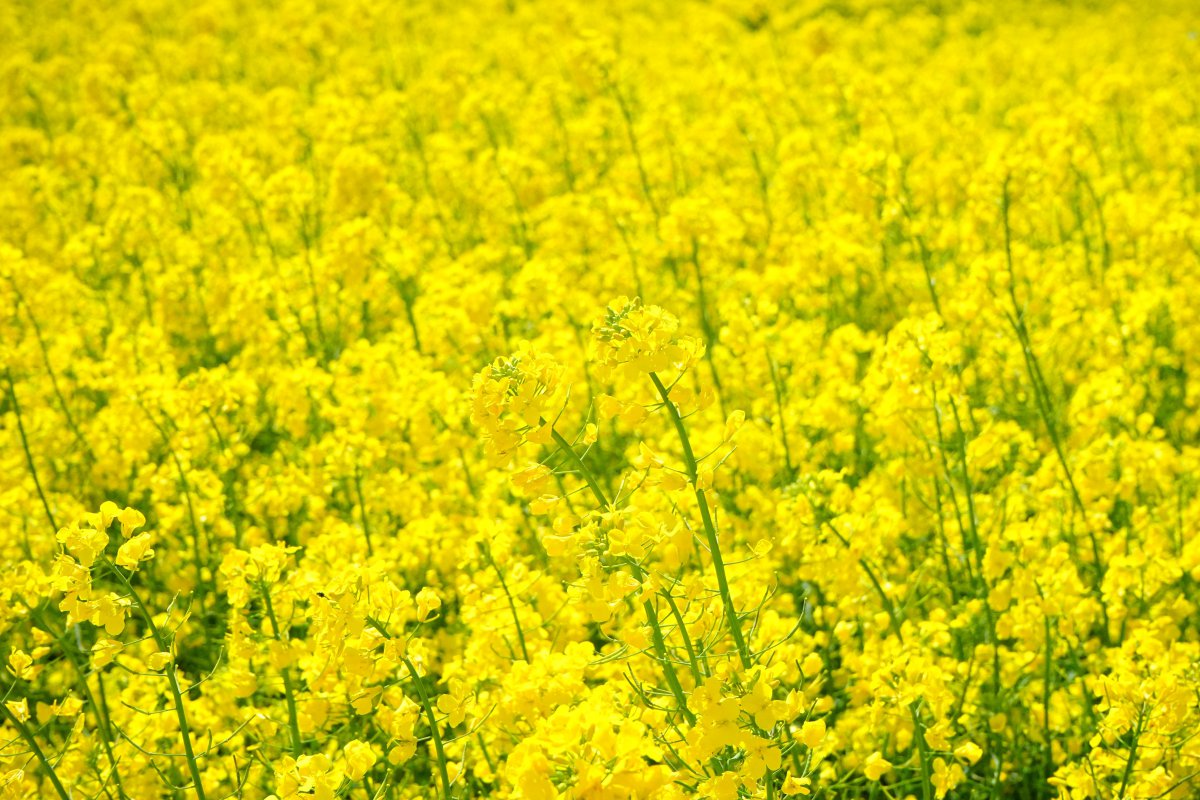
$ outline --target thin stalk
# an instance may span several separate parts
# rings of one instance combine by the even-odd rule
[[[173,658],[167,665],[165,670],[171,692],[185,752],[185,757],[198,800],[206,800],[201,779],[198,762],[191,741],[191,735]],[[117,566],[109,564],[111,571],[118,577],[129,592],[134,603],[147,625],[149,631],[160,651],[171,652],[170,644],[154,622],[151,614],[130,581]]]
[[[615,82],[611,82],[609,87],[616,100],[624,122],[639,175],[644,195],[657,222],[661,220],[661,211],[651,191],[649,177],[644,163],[635,128],[632,112],[626,99]]]
[[[699,307],[701,328],[705,338],[705,348],[704,357],[709,366],[711,376],[723,416],[729,416],[725,407],[723,387],[715,363],[713,354],[718,337],[709,317],[703,275],[699,257],[699,243],[693,238],[691,259],[694,267],[697,283],[697,300]]]
[[[290,669],[286,666],[281,668],[281,673],[284,686],[286,703],[288,712],[293,754],[299,756],[301,752],[301,734],[299,729],[297,708],[295,698],[295,690],[291,678]],[[265,585],[259,585],[260,593],[263,598],[269,621],[271,623],[273,638],[279,642],[284,642],[270,595]]]
[[[31,608],[31,617],[40,623],[41,627],[57,641],[79,676],[80,685],[87,700],[95,710],[101,736],[101,740],[112,769],[112,775],[119,797],[123,800],[127,800],[128,796],[123,786],[112,745],[112,735],[102,673],[96,671],[98,695],[93,693],[87,679],[85,663],[80,660],[81,652],[65,631],[57,631],[43,615],[39,615]]]
[[[662,666],[668,686],[675,698],[679,710],[690,724],[695,724],[696,719],[693,713],[687,705],[687,698],[674,667],[667,652],[665,640],[655,607],[650,599],[644,599],[643,604],[643,610],[651,628],[652,642],[656,654],[656,658]],[[635,567],[634,572],[635,577],[640,583],[644,576],[640,567]]]
[[[744,668],[749,669],[752,665],[752,659],[741,629],[741,622],[734,606],[717,534],[704,490],[698,485],[698,467],[687,432],[678,409],[669,397],[669,391],[656,374],[651,372],[650,377],[662,399],[677,432],[682,447],[687,475],[694,489],[712,560],[730,631]]]
[[[96,675],[97,681],[97,689],[96,696],[99,700],[99,708],[105,722],[105,731],[103,736],[107,753],[111,762],[114,780],[117,787],[119,796],[124,800],[129,800],[122,784],[116,758],[112,750],[112,745],[110,740],[112,724],[102,672],[97,671]],[[82,679],[86,684],[86,677]]]
[[[681,637],[689,659],[694,679],[697,685],[701,683],[705,672],[701,668],[698,661],[693,643],[689,634],[682,614],[669,590],[664,589],[661,593],[667,601],[672,613],[676,620]]]
[[[780,437],[784,453],[784,457],[788,480],[790,480],[794,474],[784,415],[783,385],[779,377],[775,361],[768,348],[766,355],[773,387],[780,427]]]
[[[882,604],[890,620],[892,629],[901,643],[904,641],[901,624],[894,602],[889,597],[875,574],[866,556],[858,557],[857,563],[862,568],[879,597]],[[823,524],[848,550],[852,549],[850,543],[822,513],[818,512],[816,524],[818,528]]]
[[[354,476],[354,483],[362,520],[363,529],[368,555],[369,556],[373,555],[373,549],[371,539],[371,531],[362,486],[361,471],[356,464]]]
[[[1089,537],[1095,566],[1095,574],[1092,589],[1100,609],[1103,626],[1101,640],[1106,647],[1111,644],[1107,607],[1103,601],[1102,586],[1105,570],[1096,536],[1088,522],[1085,506],[1066,458],[1059,432],[1051,411],[1049,389],[1033,348],[1028,328],[1016,296],[1014,261],[1012,251],[1011,227],[1009,218],[1010,206],[1009,186],[1007,178],[1003,185],[1002,208],[1005,254],[1009,280],[1008,291],[1013,310],[1008,317],[1022,347],[1023,358],[1040,414],[1060,464],[1065,474],[1074,504],[1080,513]]]
[[[1126,797],[1125,793],[1129,782],[1132,776],[1139,740],[1144,729],[1144,725],[1146,720],[1146,710],[1144,704],[1139,711],[1137,723],[1130,749],[1123,773],[1121,785],[1116,797],[1122,800]]]
[[[931,765],[929,759],[928,744],[925,740],[923,726],[920,721],[919,714],[920,701],[917,701],[910,709],[915,734],[917,742],[922,778],[922,793],[924,800],[930,800],[932,787],[931,774]]]
[[[438,763],[439,776],[442,786],[445,800],[451,800],[451,789],[446,757],[438,723],[431,703],[419,673],[408,657],[404,656],[402,660],[411,676],[427,718],[430,728]]]
[[[1046,650],[1043,679],[1044,683],[1042,696],[1043,716],[1043,728],[1046,741],[1046,765],[1045,769],[1048,775],[1052,771],[1053,761],[1052,735],[1050,721],[1050,712],[1053,646],[1051,631],[1051,624],[1049,615],[1044,615],[1044,629],[1046,644]]]
[[[27,465],[33,480],[45,513],[53,531],[56,535],[59,528],[52,513],[37,472],[28,441],[26,430],[23,423],[23,419],[15,389],[15,384],[10,371],[7,367],[5,372],[21,442]]]
[[[32,733],[25,724],[16,717],[8,708],[6,703],[0,703],[0,712],[18,731],[22,739],[24,739],[45,771],[51,783],[62,800],[72,800],[70,795],[57,775],[52,764],[48,760]]]
[[[951,408],[958,434],[956,441],[968,511],[968,521],[971,527],[973,544],[977,562],[977,566],[982,576],[984,555],[982,538],[978,526],[978,517],[974,500],[974,488],[970,477],[966,447],[966,434],[962,424],[957,405],[952,395],[949,398]]]
[[[954,512],[963,551],[963,562],[971,582],[976,587],[976,591],[982,591],[983,576],[977,576],[971,566],[971,553],[977,551],[977,546],[968,533],[968,527],[973,534],[975,527],[963,522],[963,513],[953,481],[953,469],[949,461],[947,440],[942,427],[942,414],[940,410],[936,386],[931,386],[933,397],[933,411],[938,440],[937,454],[941,462],[946,478],[946,487]]]
[[[610,504],[606,496],[571,444],[556,430],[552,429],[551,434],[553,439],[565,456],[574,463],[580,475],[585,481],[595,498],[600,504],[602,509],[608,509]]]
[[[200,531],[192,500],[190,487],[183,464],[171,443],[169,435],[164,427],[145,405],[139,399],[137,403],[147,418],[156,429],[176,468],[181,488],[183,492],[193,535],[193,560],[197,592],[203,609],[204,592],[199,590],[203,585],[203,563],[201,551]]]
[[[953,603],[958,602],[957,578],[951,565],[949,554],[949,545],[945,530],[944,516],[942,506],[940,480],[935,474],[933,477],[934,495],[938,533],[941,544],[941,551],[942,559],[947,578],[947,585],[950,591]],[[969,561],[967,565],[969,573]]]
[[[525,638],[515,602],[500,568],[492,555],[489,547],[485,543],[479,542],[479,548],[485,560],[495,571],[501,587],[507,599],[513,619],[522,656],[527,664],[531,662]]]
[[[956,401],[950,396],[950,403],[957,430],[958,451],[968,511],[968,519],[971,529],[981,588],[985,595],[984,610],[992,644],[993,678],[993,695],[999,696],[1001,680],[1001,668],[999,658],[999,644],[995,624],[995,613],[986,601],[987,583],[983,573],[984,550],[981,535],[978,527],[977,514],[974,501],[974,487],[970,478],[966,447],[966,434],[961,421]]]
[[[305,260],[310,291],[313,305],[316,331],[321,348],[319,356],[322,364],[326,363],[329,357],[328,346],[320,308],[319,295],[314,267],[312,262],[309,238],[306,232],[301,233],[305,243]],[[301,226],[306,231],[306,224]]]
[[[664,676],[677,702],[679,709],[691,724],[696,719],[686,703],[686,696],[667,652],[665,640],[654,604],[648,598],[643,600],[643,609],[649,626],[652,632],[652,641],[656,658],[663,667]],[[556,431],[552,429],[552,437],[567,458],[572,461],[603,509],[611,507],[608,499],[588,469],[569,442]],[[630,564],[634,577],[640,582],[645,575],[637,562],[630,560]]]
[[[892,629],[901,643],[904,641],[900,621],[893,602],[888,596],[882,585],[874,573],[865,557],[861,557],[858,562],[863,569],[876,592],[880,597],[890,621]]]
[[[53,391],[62,409],[69,428],[84,451],[94,459],[94,455],[90,447],[75,421],[58,382],[57,376],[50,361],[48,348],[39,323],[31,308],[17,285],[16,280],[10,277],[9,280],[19,303],[25,310],[40,348],[43,362],[50,380]]]

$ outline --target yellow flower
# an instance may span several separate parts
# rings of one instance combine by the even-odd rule
[[[417,594],[416,598],[417,620],[424,622],[430,620],[434,614],[442,605],[441,600],[436,591],[428,587],[423,587]]]
[[[714,800],[737,800],[742,781],[737,772],[731,771],[711,778],[703,782],[700,787],[700,796]]]
[[[955,756],[965,761],[970,764],[974,764],[982,757],[982,750],[978,745],[971,742],[965,742],[955,747],[954,752]]]
[[[99,669],[112,662],[121,651],[123,647],[120,643],[114,640],[105,638],[98,638],[91,648],[93,668]]]
[[[74,719],[79,715],[83,707],[83,701],[74,697],[68,697],[50,704],[36,703],[37,719],[46,720],[53,717]]]
[[[800,732],[800,739],[809,749],[814,749],[820,745],[824,738],[826,733],[826,726],[824,720],[810,720],[803,723]]]
[[[811,794],[811,779],[808,777],[797,777],[789,770],[788,774],[781,787],[782,793],[786,795],[794,795],[807,796]]]
[[[456,726],[462,723],[474,702],[474,696],[463,681],[453,678],[450,683],[450,689],[448,693],[440,696],[437,702],[437,708],[447,715],[447,721],[450,726]]]
[[[878,781],[894,767],[889,761],[887,761],[880,753],[876,752],[869,755],[863,763],[863,772],[870,781]]]
[[[484,433],[493,459],[498,462],[508,459],[526,441],[545,445],[551,440],[552,422],[560,413],[566,398],[562,366],[546,355],[529,351],[519,351],[507,357],[497,359],[474,377],[472,395],[472,420]]]
[[[148,560],[154,556],[154,550],[150,547],[152,539],[150,533],[143,533],[135,536],[123,544],[119,549],[115,560],[116,564],[131,570],[136,570],[141,562]]]
[[[703,353],[703,345],[693,338],[678,336],[679,320],[657,305],[645,306],[639,298],[618,297],[610,303],[604,315],[594,322],[592,329],[592,346],[597,365],[605,369],[621,367],[632,373],[661,372],[673,367],[683,371]]]
[[[20,722],[27,722],[30,718],[28,704],[25,699],[14,701],[7,701],[5,704],[9,712]]]
[[[139,511],[130,507],[126,507],[116,516],[121,525],[122,535],[126,538],[130,537],[135,530],[146,523],[146,517]]]
[[[38,670],[34,665],[33,659],[26,653],[14,647],[8,659],[7,666],[8,671],[17,678],[23,680],[30,680],[36,677]]]
[[[745,422],[745,412],[741,410],[736,410],[730,414],[726,422],[722,438],[722,442],[731,442],[737,433]]]
[[[935,795],[940,800],[952,789],[960,783],[965,777],[962,768],[957,764],[952,764],[948,766],[945,760],[941,758],[935,758],[932,767],[931,782],[935,789]]]
[[[165,669],[167,665],[171,663],[172,659],[172,655],[168,652],[160,651],[149,656],[147,660],[147,665],[151,670],[158,671]]]
[[[377,757],[374,751],[368,743],[355,739],[346,744],[343,749],[343,754],[345,761],[345,773],[350,780],[357,781],[361,780],[376,762]]]
[[[109,536],[101,529],[89,527],[80,528],[76,523],[58,530],[56,539],[70,551],[84,568],[90,568],[99,554],[108,546]]]

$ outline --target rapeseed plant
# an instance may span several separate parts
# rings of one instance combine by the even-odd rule
[[[1184,800],[1200,793],[1200,382],[1200,14],[1193,3],[742,0],[381,4],[344,0],[251,3],[53,0],[0,7],[0,489],[0,798],[279,800],[750,798]]]

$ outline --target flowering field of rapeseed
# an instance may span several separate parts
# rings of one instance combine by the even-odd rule
[[[0,797],[90,800],[787,798],[1190,798],[1200,791],[1200,9],[1193,3],[732,0],[516,0],[484,2],[14,0],[0,6],[0,442]]]

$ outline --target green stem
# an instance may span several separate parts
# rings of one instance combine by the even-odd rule
[[[183,464],[171,443],[170,438],[165,428],[143,403],[138,399],[138,405],[159,434],[163,444],[175,465],[188,512],[193,536],[193,562],[196,578],[196,591],[203,609],[205,593],[201,590],[204,584],[203,577],[203,560],[201,554],[201,538],[199,526],[192,500],[190,486]]]
[[[513,619],[522,656],[527,663],[531,662],[516,605],[513,597],[508,587],[503,574],[492,555],[489,547],[485,543],[479,542],[479,548],[486,561],[495,571],[501,587],[507,599]]]
[[[889,597],[864,556],[857,561],[864,571],[876,592],[879,596],[890,621],[892,629],[901,643],[904,642],[901,624],[893,602]]]
[[[295,692],[289,668],[285,666],[281,668],[281,673],[285,691],[285,699],[288,712],[293,754],[297,756],[301,753],[301,734],[299,729],[297,708],[295,698]],[[273,638],[279,642],[284,642],[280,630],[269,592],[264,585],[259,585],[260,593],[263,598],[268,617],[272,627]]]
[[[661,397],[675,427],[682,447],[687,475],[694,489],[711,556],[730,630],[744,668],[749,669],[753,664],[741,627],[741,622],[734,606],[718,538],[704,490],[698,485],[698,468],[687,432],[678,409],[669,396],[669,391],[656,374],[651,372],[650,377]]]
[[[972,533],[973,546],[978,568],[982,579],[984,551],[982,538],[978,526],[978,517],[974,500],[974,489],[969,472],[968,458],[966,448],[966,433],[963,427],[958,409],[957,403],[951,394],[949,400],[957,431],[956,441],[968,511],[968,520]]]
[[[703,681],[703,673],[699,665],[693,643],[689,634],[681,612],[669,590],[664,589],[661,593],[666,599],[675,619],[688,656],[695,682],[698,686]]]
[[[62,409],[68,425],[80,446],[88,456],[94,459],[94,454],[75,421],[58,382],[56,373],[50,361],[48,348],[39,323],[31,308],[17,285],[16,281],[10,277],[9,281],[16,295],[18,302],[25,310],[30,322],[41,351],[42,360],[47,372],[54,393]]]
[[[643,159],[635,129],[632,111],[628,102],[615,82],[611,82],[609,86],[616,100],[626,127],[626,130],[635,159],[644,195],[654,215],[656,222],[661,219],[661,211],[651,191],[649,177]]]
[[[574,463],[580,475],[585,481],[594,496],[604,510],[609,508],[610,504],[606,496],[571,444],[556,430],[551,429],[551,434],[553,439],[565,456]]]
[[[357,497],[359,503],[364,533],[368,556],[373,555],[373,549],[371,539],[371,531],[362,487],[361,472],[356,464],[354,476],[354,481]]]
[[[427,718],[430,728],[438,763],[439,775],[443,789],[445,800],[451,800],[451,789],[446,757],[438,724],[429,698],[420,675],[406,655],[402,660],[411,676]]]
[[[922,779],[922,792],[924,800],[930,800],[932,787],[931,774],[931,767],[929,759],[928,745],[925,739],[923,727],[920,721],[919,714],[920,701],[916,701],[910,709],[918,749]]]
[[[1106,568],[1102,561],[1096,536],[1088,522],[1086,509],[1065,455],[1058,428],[1052,413],[1049,389],[1032,345],[1030,333],[1017,299],[1015,286],[1016,280],[1012,247],[1012,235],[1009,217],[1011,201],[1009,191],[1009,182],[1007,177],[1003,185],[1002,208],[1005,254],[1008,276],[1008,294],[1013,307],[1009,320],[1021,346],[1027,373],[1034,392],[1036,403],[1059,462],[1065,474],[1073,502],[1083,519],[1090,541],[1095,566],[1092,590],[1099,606],[1103,625],[1101,640],[1105,646],[1112,645],[1107,608],[1103,600],[1102,586]]]
[[[687,704],[687,698],[667,650],[665,640],[655,606],[651,600],[648,598],[643,600],[643,609],[651,630],[652,640],[656,658],[662,666],[668,686],[675,698],[677,706],[690,725],[697,720]],[[640,583],[644,577],[642,569],[635,562],[631,564],[634,576]]]
[[[206,800],[196,756],[191,741],[191,735],[173,658],[167,665],[165,670],[171,692],[185,752],[185,756],[198,800]],[[151,635],[160,651],[171,652],[170,644],[154,622],[151,614],[130,581],[115,565],[109,564],[110,569],[115,573],[130,593],[135,605],[146,623]]]
[[[45,513],[54,533],[57,534],[59,528],[52,513],[39,478],[29,445],[26,431],[23,423],[23,419],[15,389],[15,384],[10,370],[6,368],[5,374],[9,387],[9,391],[12,402],[20,439],[27,464]]]
[[[790,481],[794,473],[788,440],[788,436],[784,416],[784,394],[782,382],[779,376],[776,363],[768,348],[766,354],[772,382],[780,426],[780,438],[783,448],[787,480]]]
[[[105,687],[102,673],[97,671],[97,696],[99,700],[99,708],[104,720],[104,732],[102,736],[111,765],[114,779],[121,800],[128,800],[128,795],[125,790],[121,779],[116,758],[112,749],[111,734],[111,716],[108,705]],[[81,680],[86,684],[86,677],[81,676]]]
[[[1120,800],[1124,800],[1126,789],[1132,775],[1140,736],[1144,729],[1146,713],[1144,704],[1139,712],[1136,728],[1134,732],[1130,749],[1123,773],[1121,785],[1116,797]]]
[[[18,731],[20,735],[26,742],[45,771],[51,783],[62,800],[71,800],[71,796],[67,791],[56,773],[53,766],[49,761],[29,729],[10,711],[5,703],[0,703],[0,712]]]
[[[647,622],[652,632],[652,641],[656,658],[663,667],[664,676],[677,702],[679,709],[691,724],[696,719],[686,703],[686,697],[666,648],[665,640],[654,604],[650,599],[643,599],[643,607]],[[552,437],[567,458],[573,462],[603,509],[609,508],[610,504],[604,493],[570,443],[556,431],[552,429]],[[634,576],[640,583],[645,575],[637,561],[629,561]]]
[[[723,416],[728,416],[725,408],[723,387],[714,360],[713,354],[718,337],[709,318],[707,308],[707,302],[702,270],[699,258],[699,244],[693,237],[692,248],[692,260],[696,275],[697,285],[697,300],[700,312],[700,321],[702,332],[705,338],[705,348],[704,357],[709,366],[711,376]]]
[[[79,658],[82,654],[66,632],[55,629],[44,616],[31,609],[31,618],[40,623],[41,627],[57,641],[79,676],[80,685],[87,700],[95,710],[102,743],[111,766],[113,779],[119,796],[123,800],[127,800],[128,796],[123,786],[112,745],[112,735],[108,708],[104,688],[103,675],[97,670],[98,695],[93,693],[87,679],[86,663]]]
[[[1043,709],[1043,725],[1046,749],[1046,771],[1047,775],[1051,774],[1053,767],[1053,756],[1052,735],[1050,719],[1053,643],[1051,632],[1051,623],[1049,615],[1044,615],[1044,628],[1046,643],[1046,649],[1043,680],[1044,680],[1042,703]]]

